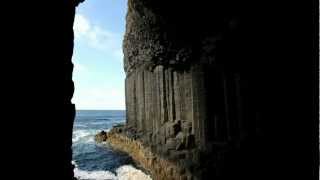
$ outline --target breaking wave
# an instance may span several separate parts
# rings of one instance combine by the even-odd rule
[[[79,130],[74,130],[73,133],[73,137],[72,139],[73,143],[74,143],[81,141],[90,142],[92,141],[93,143],[93,137],[96,132],[96,131],[81,129]]]
[[[114,173],[110,171],[100,171],[102,170],[96,171],[87,171],[78,169],[78,168],[74,162],[72,163],[75,164],[74,174],[77,179],[82,180],[152,180],[150,176],[146,174],[142,171],[133,167],[134,166],[128,165],[123,165],[116,169],[115,173]]]

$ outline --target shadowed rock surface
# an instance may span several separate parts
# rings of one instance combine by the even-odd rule
[[[130,137],[139,142],[157,156],[184,169],[180,174],[171,179],[191,178],[196,179],[230,179],[235,176],[257,179],[262,179],[261,174],[268,176],[282,171],[281,163],[286,162],[290,159],[284,147],[288,140],[283,133],[282,125],[285,125],[285,116],[273,116],[278,113],[282,115],[281,103],[284,97],[278,87],[283,87],[282,83],[285,77],[280,73],[286,58],[281,58],[282,62],[276,61],[272,54],[278,52],[277,47],[267,48],[265,43],[276,37],[274,28],[278,22],[274,18],[271,27],[266,23],[268,11],[268,5],[262,8],[254,9],[249,7],[258,4],[252,1],[239,2],[235,1],[218,1],[196,3],[183,2],[140,0],[129,0],[125,38],[123,43],[124,53],[124,68],[126,72],[126,99],[127,121],[126,128]],[[168,177],[159,175],[153,176],[157,179],[167,179]],[[265,166],[269,163],[274,164],[272,168]],[[272,159],[277,160],[279,164],[272,163]],[[270,34],[261,34],[266,31]]]
[[[199,179],[207,179],[211,176],[218,180],[239,179],[304,179],[311,174],[315,178],[319,171],[310,168],[309,163],[318,168],[319,149],[309,150],[311,139],[317,142],[318,136],[312,136],[311,132],[316,131],[318,106],[309,106],[307,101],[318,102],[317,90],[313,86],[309,92],[302,92],[297,87],[310,87],[307,82],[318,75],[318,69],[308,59],[313,52],[311,45],[318,44],[312,36],[316,29],[307,33],[299,31],[297,27],[307,27],[317,19],[312,17],[316,11],[307,9],[310,14],[308,19],[301,18],[303,3],[272,1],[252,1],[214,0],[210,2],[129,0],[126,33],[123,46],[125,55],[127,124],[125,131],[121,133],[138,142],[156,156],[169,161],[172,156],[176,163],[196,165],[197,169],[191,172]],[[76,6],[80,1],[66,0],[53,1],[4,1],[1,6],[9,12],[3,11],[2,44],[4,45],[2,67],[10,72],[1,71],[4,85],[1,86],[4,112],[1,127],[6,145],[2,147],[3,155],[4,172],[17,179],[40,179],[69,180],[73,179],[73,167],[71,163],[72,128],[75,108],[71,101],[74,88],[72,81],[73,20]],[[13,130],[20,133],[10,133],[9,139],[3,130]],[[312,114],[313,121],[309,123],[308,114]],[[195,152],[194,156],[189,156],[190,152]],[[308,76],[306,82],[302,75]],[[316,63],[320,59],[313,59]]]
[[[259,124],[260,106],[259,99],[255,99],[255,87],[249,87],[250,83],[258,83],[250,74],[259,75],[254,68],[249,67],[255,64],[254,59],[249,56],[254,54],[252,46],[249,53],[246,47],[241,47],[242,41],[251,41],[254,45],[255,39],[246,37],[249,33],[251,37],[256,35],[247,28],[241,29],[246,25],[245,14],[237,9],[240,4],[216,1],[210,5],[205,3],[201,4],[176,3],[160,2],[129,0],[128,9],[126,31],[124,42],[124,66],[126,73],[126,95],[127,127],[133,131],[136,139],[142,142],[144,146],[150,147],[152,152],[167,160],[175,163],[185,168],[187,174],[192,174],[194,179],[207,179],[212,176],[216,178],[226,176],[222,169],[232,165],[225,160],[236,152],[246,147],[245,143],[251,140],[255,145],[250,148],[255,148],[259,142],[254,142],[261,132]],[[182,178],[186,174],[182,172],[178,178]],[[234,162],[238,161],[235,157]]]

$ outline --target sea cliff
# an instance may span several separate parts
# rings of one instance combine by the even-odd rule
[[[168,4],[163,2],[143,0],[129,0],[126,21],[126,30],[123,43],[125,79],[126,109],[126,123],[124,127],[118,127],[108,133],[108,141],[114,146],[128,153],[150,171],[154,179],[208,179],[212,177],[228,177],[228,170],[239,168],[233,165],[241,155],[236,155],[237,151],[250,137],[254,137],[257,129],[257,115],[253,109],[257,102],[249,97],[255,93],[249,93],[246,77],[252,70],[248,68],[248,59],[244,58],[240,63],[237,58],[240,43],[243,39],[239,32],[237,19],[226,14],[237,5],[229,7],[221,2],[215,2],[214,6],[205,3],[195,7],[193,4],[172,2]]]

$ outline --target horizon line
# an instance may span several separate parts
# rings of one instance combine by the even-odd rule
[[[75,109],[78,110],[118,110],[125,111],[127,109]]]

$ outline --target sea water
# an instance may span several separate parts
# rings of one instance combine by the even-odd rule
[[[149,176],[135,166],[131,157],[124,153],[114,150],[107,144],[97,144],[94,140],[94,135],[102,130],[107,131],[114,125],[125,122],[125,111],[117,110],[78,110],[76,113],[76,117],[74,123],[72,144],[73,154],[73,159],[72,163],[75,165],[74,174],[80,180],[151,180],[150,176]]]

